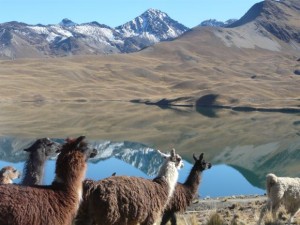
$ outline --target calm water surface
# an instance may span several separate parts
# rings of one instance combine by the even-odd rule
[[[205,158],[213,164],[212,168],[204,172],[199,192],[202,197],[211,196],[211,197],[228,195],[261,194],[265,192],[264,184],[266,174],[272,172],[281,176],[300,176],[300,119],[299,114],[265,113],[259,112],[236,112],[229,110],[202,110],[190,108],[173,108],[163,109],[153,106],[115,102],[105,102],[83,103],[70,103],[34,104],[29,103],[15,104],[0,104],[0,167],[10,164],[22,170],[26,155],[22,150],[37,138],[48,137],[61,140],[69,136],[86,135],[88,141],[98,149],[99,153],[96,158],[89,161],[87,177],[98,180],[109,176],[115,172],[119,175],[129,175],[153,178],[157,172],[161,161],[155,150],[158,149],[166,151],[174,147],[183,157],[185,161],[185,166],[180,172],[180,183],[185,180],[193,164],[192,154],[205,152]],[[54,176],[55,159],[51,159],[46,165],[45,183],[50,183]]]

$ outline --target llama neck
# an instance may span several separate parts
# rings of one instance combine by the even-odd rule
[[[78,200],[78,207],[80,201],[82,197],[82,183],[85,177],[86,169],[86,164],[84,158],[78,153],[79,154],[74,153],[73,155],[59,156],[56,163],[56,172],[55,170],[56,175],[54,180],[52,184],[60,186],[68,195],[72,196]]]
[[[4,177],[0,177],[0,184],[12,184],[13,182],[11,179],[3,176]]]
[[[202,175],[202,171],[199,171],[199,170],[195,168],[195,165],[191,170],[189,175],[186,180],[184,184],[185,186],[189,187],[189,188],[192,192],[193,194],[197,192],[201,179]]]
[[[176,167],[174,162],[166,161],[161,167],[157,177],[163,177],[165,178],[167,182],[169,187],[168,194],[169,197],[172,196],[173,193],[178,179],[178,171]]]
[[[46,160],[46,157],[41,157],[38,153],[37,155],[36,152],[30,154],[28,159],[25,164],[24,173],[24,177],[22,183],[22,184],[27,185],[38,185],[42,184],[43,177],[44,173],[44,169]]]

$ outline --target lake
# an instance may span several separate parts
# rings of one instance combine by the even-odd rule
[[[21,150],[38,138],[47,137],[62,141],[64,138],[85,135],[90,144],[97,148],[99,153],[94,159],[89,160],[87,178],[100,179],[109,176],[115,172],[119,175],[141,176],[147,178],[153,178],[157,172],[161,161],[155,150],[159,149],[166,152],[173,148],[185,159],[185,166],[180,172],[179,182],[184,182],[193,164],[193,152],[197,155],[204,151],[206,160],[214,164],[211,169],[204,172],[198,194],[202,197],[212,197],[232,195],[259,194],[265,193],[265,175],[271,172],[281,176],[300,176],[299,164],[300,160],[300,119],[299,114],[289,114],[273,112],[239,112],[227,109],[196,109],[188,107],[172,107],[167,108],[122,102],[70,102],[66,101],[49,103],[0,103],[0,167],[7,165],[13,165],[21,171],[27,154]],[[54,176],[55,158],[47,162],[45,178],[45,183],[50,183]]]

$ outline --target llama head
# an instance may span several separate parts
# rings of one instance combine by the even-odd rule
[[[158,152],[164,159],[165,157],[165,160],[169,161],[174,162],[176,168],[179,169],[183,167],[184,165],[183,161],[180,155],[176,154],[174,147],[170,152],[170,154],[168,154],[162,153],[159,149]]]
[[[212,163],[207,162],[203,159],[204,153],[201,153],[198,159],[195,155],[196,154],[193,154],[193,158],[195,161],[194,167],[198,170],[200,171],[204,171],[206,169],[210,169],[212,165],[210,164]]]
[[[272,173],[270,173],[266,175],[266,180],[267,186],[271,186],[275,185],[278,181],[278,177],[274,174]]]
[[[12,184],[12,180],[19,178],[20,178],[21,174],[18,170],[13,167],[9,166],[5,166],[7,167],[3,167],[0,171],[0,177],[4,177],[11,181]]]
[[[73,145],[77,143],[78,146],[76,147],[81,147],[83,153],[84,151],[87,160],[89,158],[94,158],[98,153],[99,152],[95,149],[90,145],[89,145],[85,142],[83,142],[83,139],[85,139],[85,136],[80,136],[80,137],[73,139],[75,138],[67,138],[66,140],[66,144],[68,144]]]
[[[32,154],[37,154],[41,157],[43,156],[46,158],[60,151],[62,146],[58,143],[49,139],[50,138],[40,138],[42,139],[38,139],[28,148],[27,148],[23,150]]]
[[[85,173],[86,169],[86,163],[87,159],[94,155],[95,150],[90,148],[88,144],[84,141],[85,137],[81,136],[77,138],[68,138],[65,143],[62,147],[61,151],[57,158],[56,163],[56,168],[55,170],[56,176],[54,181],[57,183],[69,184],[70,185],[74,184],[74,181],[79,179],[81,183],[84,178]]]
[[[67,152],[78,151],[84,154],[86,160],[89,158],[94,158],[97,154],[98,153],[96,149],[92,148],[93,147],[87,144],[89,143],[84,142],[85,136],[81,136],[77,138],[67,138],[66,141],[65,145],[63,145],[61,152]]]

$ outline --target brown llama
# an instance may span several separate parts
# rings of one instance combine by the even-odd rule
[[[84,181],[83,196],[83,200],[75,220],[75,225],[87,225],[91,224],[104,225],[152,225],[159,221],[162,213],[170,197],[171,197],[178,178],[178,169],[183,165],[181,157],[177,154],[175,154],[174,148],[169,156],[161,153],[165,158],[164,162],[161,167],[158,176],[152,180],[137,177],[121,176],[114,176],[98,181],[86,180]]]
[[[0,184],[12,184],[14,179],[20,178],[20,172],[13,167],[11,166],[5,166],[7,167],[3,167],[0,171]]]
[[[55,172],[56,176],[51,185],[38,186],[38,185],[29,186],[17,185],[0,185],[0,225],[67,225],[71,224],[77,212],[82,195],[82,183],[84,179],[87,165],[86,164],[87,157],[90,155],[90,150],[87,145],[88,144],[82,140],[86,137],[82,136],[75,139],[68,139],[66,143],[63,146],[60,153],[57,158]]]
[[[22,185],[41,185],[43,181],[45,164],[49,157],[53,156],[54,155],[58,152],[59,152],[62,146],[58,143],[53,141],[48,138],[42,138],[37,140],[28,148],[23,151],[29,152],[29,156],[26,162],[25,163],[23,173],[23,178],[21,182]]]
[[[176,212],[182,212],[186,211],[187,207],[191,204],[198,190],[202,176],[202,172],[206,169],[211,168],[211,163],[205,161],[203,158],[204,153],[201,153],[198,159],[193,154],[193,158],[195,161],[194,165],[191,170],[189,175],[184,183],[177,183],[174,193],[164,211],[163,217],[162,218],[161,225],[166,225],[169,220],[172,225],[176,225],[177,223]]]

